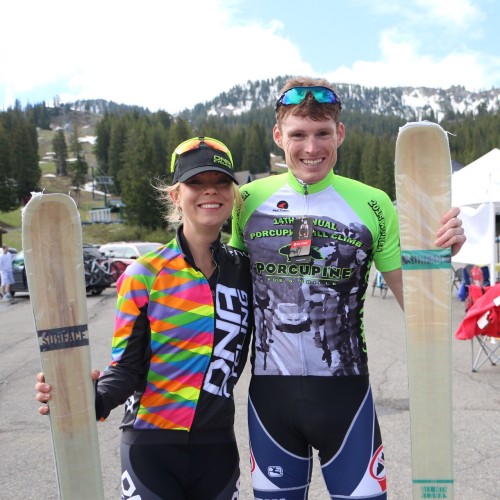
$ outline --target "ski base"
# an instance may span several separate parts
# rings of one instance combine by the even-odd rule
[[[451,294],[451,253],[449,249],[438,249],[433,245],[441,218],[451,206],[451,164],[447,134],[439,125],[428,122],[414,122],[401,127],[397,140],[396,151],[395,174],[402,257],[404,308],[406,328],[411,431],[413,499],[453,499],[454,491],[453,466],[452,385],[451,369],[452,355]]]
[[[76,206],[72,198],[63,194],[35,194],[23,210],[22,233],[26,272],[43,372],[46,380],[52,387],[52,397],[49,403],[51,431],[60,497],[64,499],[104,499],[96,421],[93,386],[90,376],[91,368],[84,274],[80,217]]]

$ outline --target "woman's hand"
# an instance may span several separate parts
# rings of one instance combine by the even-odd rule
[[[52,397],[51,393],[52,389],[51,385],[47,384],[45,381],[45,376],[43,372],[36,375],[37,382],[35,388],[36,393],[35,398],[38,402],[45,403],[37,411],[42,415],[49,415],[49,407],[48,403]],[[93,381],[97,380],[100,374],[100,370],[93,370],[91,373],[91,377]]]

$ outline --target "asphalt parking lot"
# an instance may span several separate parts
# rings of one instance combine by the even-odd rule
[[[11,500],[42,499],[56,499],[57,494],[48,418],[39,416],[34,395],[35,374],[41,369],[29,297],[19,293],[12,304],[0,304],[0,420],[3,426],[0,435],[1,463],[0,474],[1,490],[0,497]],[[453,339],[455,491],[455,498],[462,500],[497,500],[500,496],[499,462],[500,444],[500,366],[484,365],[477,374],[471,372],[471,342]],[[411,499],[409,419],[403,315],[391,293],[384,299],[377,295],[372,297],[369,290],[366,304],[365,321],[372,382],[386,453],[388,498],[398,500]],[[106,366],[110,350],[116,291],[109,287],[99,296],[89,296],[87,300],[93,367],[100,368]],[[106,500],[120,499],[119,430],[122,410],[116,409],[107,422],[98,424],[102,466]],[[242,460],[241,500],[251,500],[246,423],[246,392],[249,380],[248,368],[236,390],[237,415],[236,426]],[[309,499],[328,499],[316,462]],[[454,331],[463,317],[463,303],[453,298],[453,317]]]

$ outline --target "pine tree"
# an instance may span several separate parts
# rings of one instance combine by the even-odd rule
[[[6,131],[1,122],[0,124],[0,211],[7,212],[15,209],[18,205],[18,201],[15,182],[10,171],[9,156],[9,143]]]
[[[111,137],[111,126],[112,118],[107,113],[102,120],[100,120],[95,129],[96,137],[96,142],[94,148],[94,152],[99,169],[104,173],[108,173],[109,161],[108,157]]]
[[[35,126],[29,123],[19,111],[15,109],[11,114],[11,128],[9,140],[10,146],[10,171],[15,182],[17,197],[23,205],[29,200],[33,191],[39,190],[41,174],[38,162],[38,145],[37,132]]]
[[[379,142],[379,151],[377,161],[377,167],[378,177],[376,185],[379,189],[381,189],[387,193],[391,199],[395,199],[395,189],[394,166],[395,142],[386,136],[383,136]]]
[[[71,181],[76,193],[76,197],[77,205],[79,202],[81,189],[85,184],[88,171],[88,165],[86,161],[82,150],[82,146],[79,140],[79,128],[74,124],[71,136],[71,150],[74,156],[74,161],[70,162],[68,167],[71,177]]]
[[[165,168],[154,163],[153,142],[153,134],[145,121],[141,120],[129,128],[124,151],[124,165],[119,175],[122,191],[122,199],[126,206],[126,220],[130,223],[153,229],[163,226],[162,209],[152,184],[155,178],[161,174],[160,170]]]
[[[259,128],[256,123],[252,123],[246,130],[245,145],[242,164],[242,170],[248,170],[252,174],[262,173],[269,171],[269,154],[265,155],[266,149],[259,132]]]
[[[377,159],[378,157],[378,142],[376,136],[368,136],[362,151],[360,162],[360,181],[372,186],[377,187],[378,177]]]
[[[110,135],[108,153],[108,168],[107,173],[113,177],[115,194],[120,195],[121,193],[120,173],[122,170],[125,162],[124,155],[125,144],[127,135],[127,124],[131,121],[125,117],[115,117],[112,121]]]
[[[67,163],[68,155],[67,146],[66,142],[65,135],[62,129],[59,129],[56,133],[53,139],[52,143],[56,164],[56,170],[57,176],[67,176]]]
[[[244,127],[240,125],[230,127],[228,140],[223,141],[228,147],[232,153],[233,163],[235,171],[240,171],[244,170],[243,165],[243,159],[245,147],[245,138],[246,132]]]

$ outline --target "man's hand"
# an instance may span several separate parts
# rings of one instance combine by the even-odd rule
[[[442,218],[441,221],[442,225],[436,233],[437,238],[434,243],[435,246],[442,248],[446,248],[451,247],[452,255],[456,255],[460,250],[465,242],[466,238],[462,225],[462,221],[458,217],[460,209],[456,207],[452,207]]]

